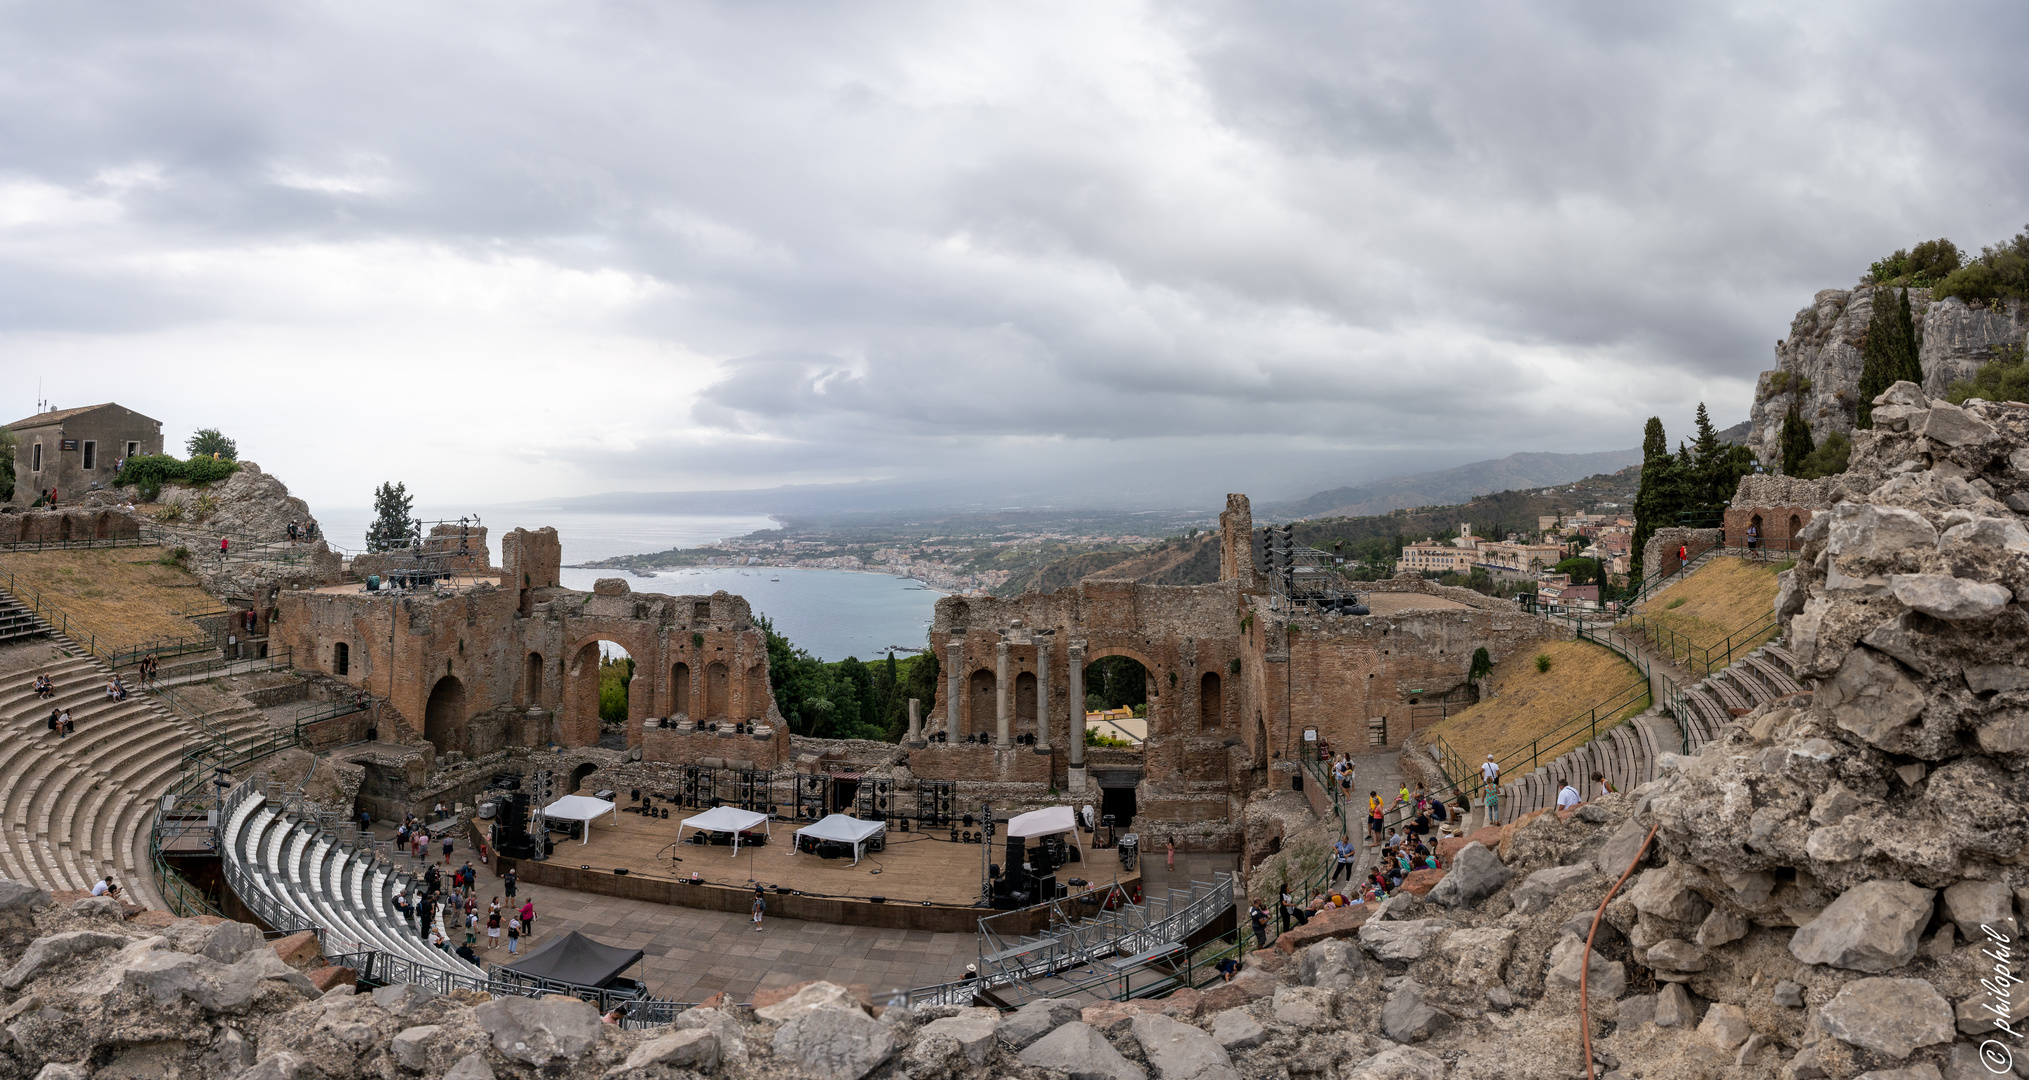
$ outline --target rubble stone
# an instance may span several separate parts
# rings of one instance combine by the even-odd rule
[[[1408,1046],[1397,1046],[1388,1048],[1356,1065],[1348,1075],[1348,1080],[1444,1080],[1445,1064],[1443,1059],[1422,1049]]]
[[[1825,1030],[1839,1040],[1893,1059],[1903,1059],[1918,1048],[1951,1041],[1955,1028],[1953,1009],[1929,983],[1921,979],[1871,977],[1848,984],[1819,1012]]]
[[[1877,973],[1904,966],[1915,954],[1922,931],[1928,923],[1933,909],[1933,891],[1900,881],[1869,881],[1847,891],[1791,937],[1790,954],[1803,962]]]
[[[1063,1025],[1021,1051],[1019,1057],[1024,1064],[1038,1068],[1062,1072],[1071,1080],[1147,1080],[1147,1072],[1123,1056],[1099,1031],[1084,1023],[1076,1021]]]
[[[1453,1016],[1426,1001],[1427,989],[1413,981],[1406,981],[1392,992],[1382,1009],[1381,1024],[1384,1034],[1399,1043],[1408,1044],[1424,1040],[1450,1027],[1453,1021]]]
[[[777,1057],[788,1059],[828,1080],[859,1080],[889,1060],[899,1047],[893,1028],[869,1017],[857,1007],[850,1009],[826,1006],[810,1008],[781,1026],[773,1037],[772,1048]]]
[[[1752,1032],[1745,1010],[1736,1005],[1726,1004],[1713,1004],[1707,1011],[1698,1028],[1699,1033],[1723,1051],[1731,1052],[1746,1042]]]
[[[485,1002],[472,1009],[473,1020],[487,1033],[495,1050],[510,1059],[541,1068],[556,1062],[572,1060],[590,1051],[598,1042],[603,1025],[596,1007],[576,998],[554,996],[537,999],[510,997]]]
[[[1393,922],[1370,922],[1361,928],[1358,935],[1361,945],[1378,960],[1408,962],[1421,959],[1428,951],[1434,939],[1450,926],[1447,922],[1433,919]]]
[[[1296,986],[1278,988],[1273,997],[1272,1009],[1275,1020],[1279,1023],[1302,1029],[1322,1028],[1333,1023],[1333,991],[1314,987]]]
[[[1476,842],[1461,849],[1442,879],[1428,893],[1428,901],[1454,908],[1475,904],[1497,890],[1514,875],[1491,850]]]
[[[1160,1015],[1142,1014],[1133,1019],[1130,1029],[1157,1080],[1239,1080],[1239,1074],[1224,1048],[1206,1032]]]
[[[1223,1011],[1215,1015],[1211,1034],[1229,1053],[1261,1045],[1269,1039],[1268,1031],[1245,1010],[1236,1008]]]
[[[1080,1019],[1082,1010],[1078,1003],[1064,999],[1044,998],[1031,1001],[999,1021],[996,1033],[1001,1042],[1017,1050],[1021,1049],[1066,1023]]]

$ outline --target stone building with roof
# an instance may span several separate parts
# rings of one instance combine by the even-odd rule
[[[110,486],[121,460],[139,454],[161,454],[164,448],[161,422],[114,403],[42,412],[6,425],[16,438],[14,503],[28,505],[53,488],[62,499],[75,498],[96,486]]]

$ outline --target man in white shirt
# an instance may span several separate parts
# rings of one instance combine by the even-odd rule
[[[111,876],[107,876],[101,881],[95,884],[90,891],[92,896],[105,896],[110,895],[117,896],[118,888]]]
[[[1570,809],[1580,804],[1582,800],[1577,790],[1566,781],[1562,781],[1557,799],[1557,809],[1561,811]]]
[[[1493,785],[1498,783],[1499,767],[1492,754],[1489,754],[1481,768],[1484,784]]]

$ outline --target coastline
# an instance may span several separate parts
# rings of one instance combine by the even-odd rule
[[[748,566],[724,566],[710,565],[663,568],[650,571],[654,577],[667,573],[675,573],[686,570],[793,570],[797,571],[866,574],[897,577],[907,580],[917,580],[925,590],[944,595],[964,595],[922,580],[916,573],[872,568],[852,569],[829,567],[785,566],[761,564]],[[564,564],[561,569],[602,571],[611,570],[617,573],[638,576],[636,568],[578,564]]]

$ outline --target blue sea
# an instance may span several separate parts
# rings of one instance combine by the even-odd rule
[[[770,617],[777,631],[813,655],[831,662],[853,655],[867,661],[894,649],[922,649],[939,594],[916,581],[882,574],[810,569],[757,567],[709,567],[662,571],[650,579],[616,569],[564,569],[561,576],[565,587],[589,590],[598,577],[622,577],[635,591],[673,594],[707,594],[722,589],[746,597],[755,612]],[[490,557],[498,564],[500,534],[517,527],[536,528],[546,525],[557,527],[566,564],[701,545],[776,526],[764,516],[591,513],[550,508],[512,507],[477,512],[489,532]],[[371,512],[365,509],[317,512],[321,525],[332,544],[361,551]],[[458,514],[436,514],[419,506],[415,514],[425,520]]]

